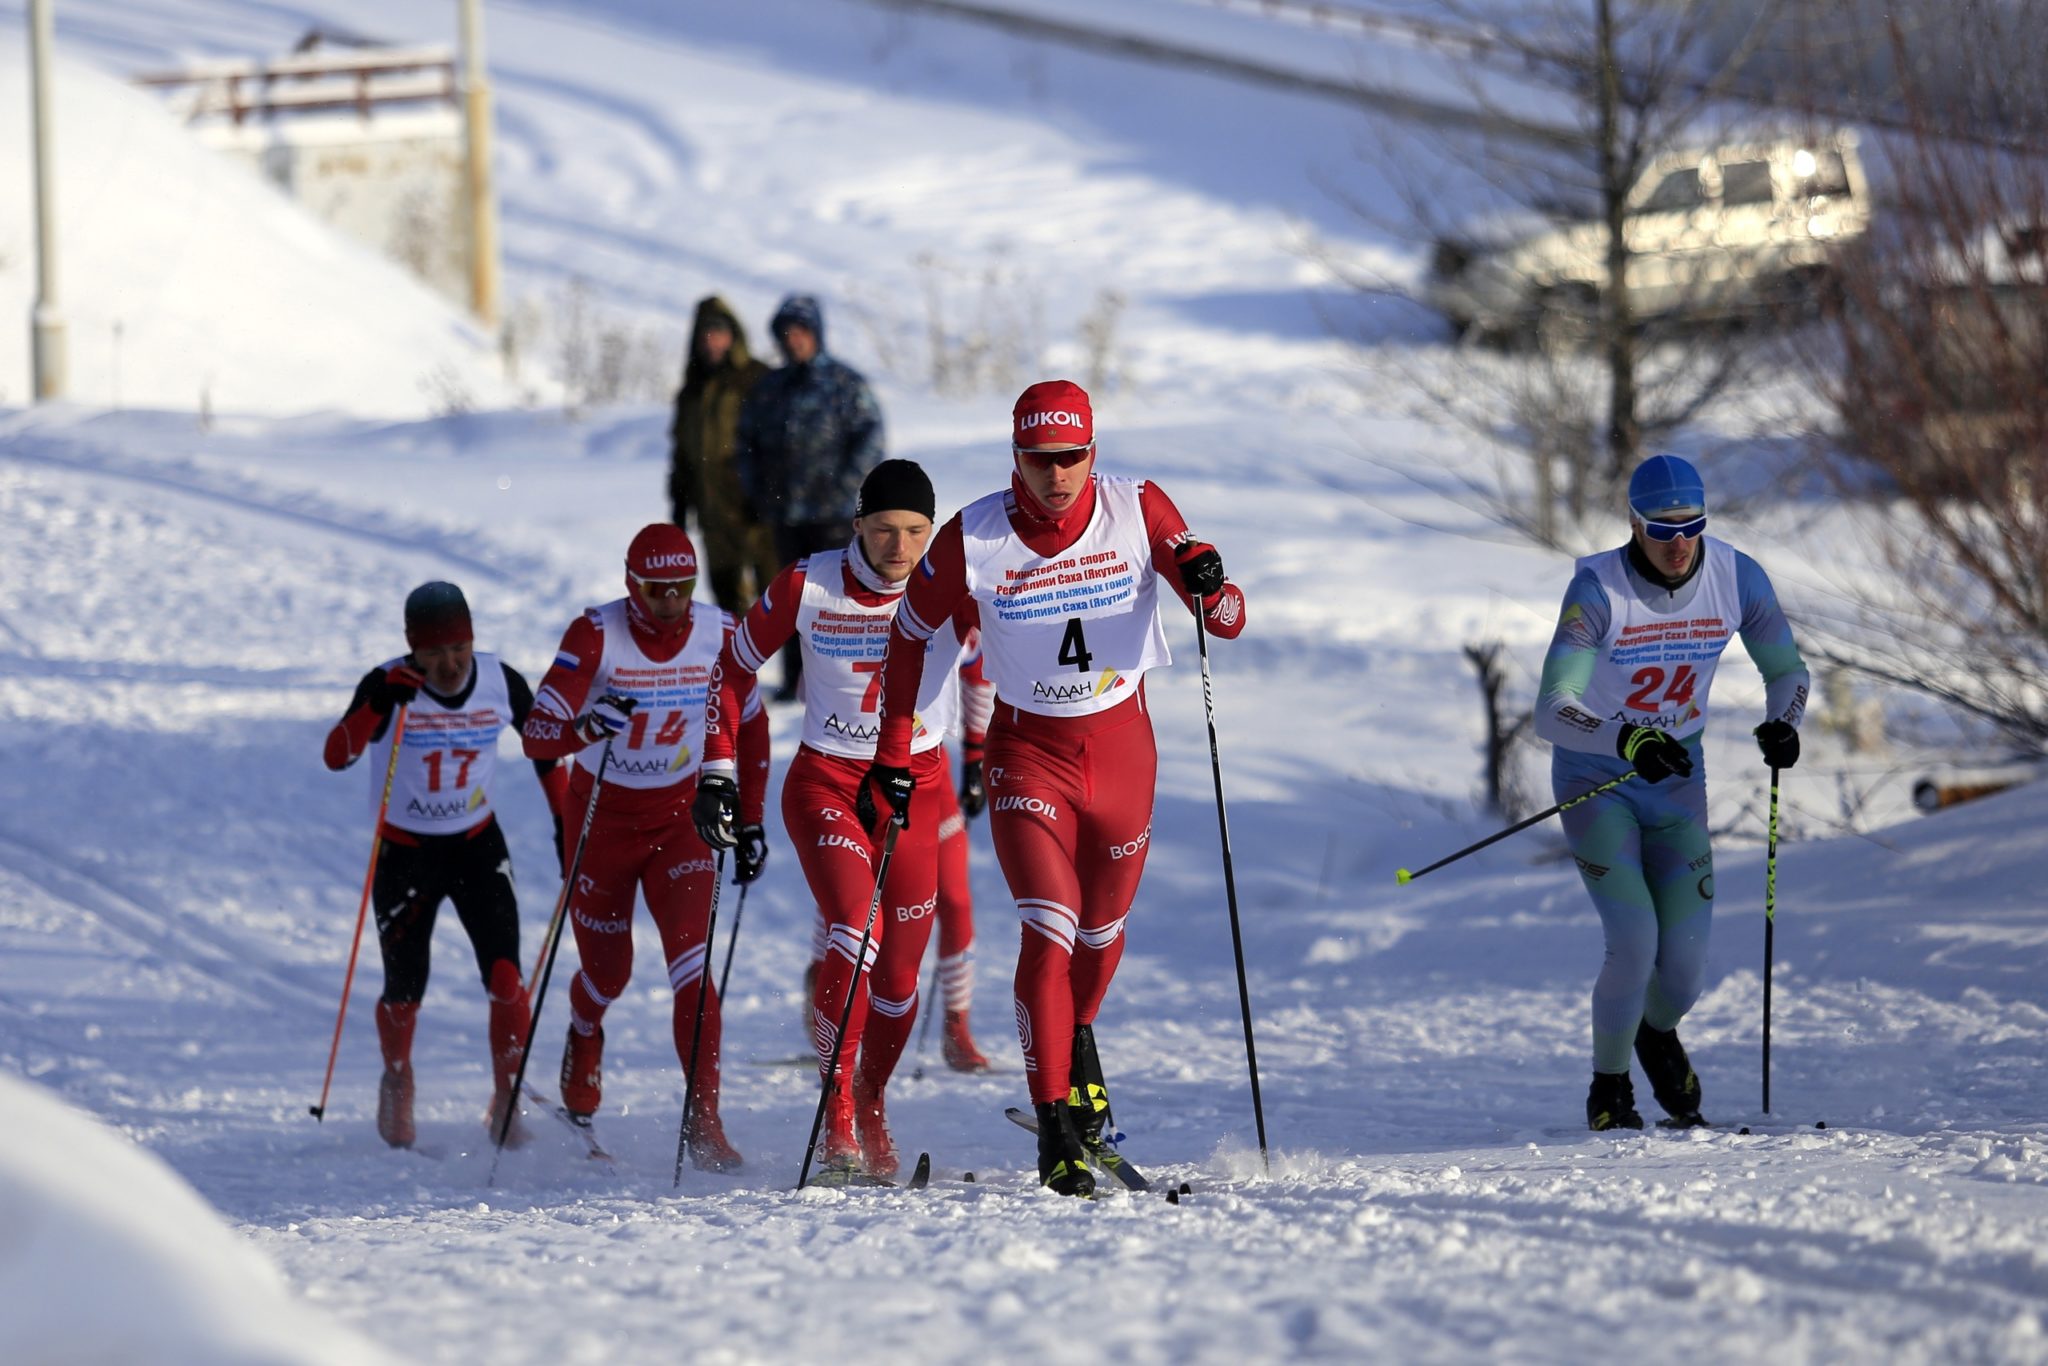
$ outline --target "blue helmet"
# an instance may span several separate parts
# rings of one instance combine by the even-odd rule
[[[1699,472],[1689,461],[1673,454],[1657,454],[1645,459],[1633,472],[1627,489],[1630,511],[1645,521],[1680,522],[1704,516],[1706,509],[1704,484]]]

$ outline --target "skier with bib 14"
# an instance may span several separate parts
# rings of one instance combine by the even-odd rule
[[[1639,464],[1627,489],[1631,536],[1624,546],[1578,560],[1543,667],[1536,732],[1554,745],[1553,788],[1560,802],[1633,770],[1638,778],[1562,815],[1568,842],[1602,923],[1607,952],[1592,995],[1593,1073],[1586,1113],[1590,1129],[1641,1128],[1629,1072],[1632,1047],[1672,1127],[1702,1126],[1701,1087],[1676,1031],[1702,989],[1714,894],[1702,743],[1710,685],[1724,648],[1737,633],[1766,683],[1765,717],[1753,732],[1766,764],[1777,770],[1795,765],[1810,679],[1767,575],[1755,560],[1705,533],[1708,501],[1699,471],[1681,457],[1660,453]]]

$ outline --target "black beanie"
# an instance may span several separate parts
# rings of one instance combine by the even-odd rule
[[[408,645],[413,648],[429,648],[474,639],[468,605],[459,587],[444,581],[434,581],[419,586],[408,595],[404,608],[405,633]]]
[[[883,461],[868,473],[861,487],[855,517],[891,510],[909,510],[931,519],[935,517],[935,495],[929,478],[918,464],[907,459],[894,458]]]

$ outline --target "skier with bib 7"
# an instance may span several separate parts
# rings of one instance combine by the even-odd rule
[[[1145,480],[1096,473],[1096,435],[1088,394],[1070,381],[1046,381],[1028,387],[1014,405],[1010,486],[964,507],[937,532],[896,616],[883,675],[881,735],[868,785],[895,820],[916,824],[913,798],[920,784],[909,758],[928,640],[961,610],[978,612],[985,667],[997,691],[984,761],[991,835],[1023,925],[1014,989],[1017,1026],[1038,1127],[1040,1182],[1061,1194],[1093,1195],[1092,1150],[1100,1150],[1107,1097],[1091,1029],[1123,951],[1125,925],[1149,847],[1157,756],[1142,682],[1147,671],[1171,663],[1157,604],[1161,578],[1215,637],[1236,638],[1246,625],[1244,594],[1227,580],[1218,551],[1194,537],[1164,490]]]
[[[886,1119],[885,1089],[918,1017],[919,973],[939,902],[941,824],[958,813],[943,740],[957,726],[958,690],[953,681],[971,628],[955,623],[926,643],[934,661],[917,701],[911,750],[921,786],[917,820],[899,836],[870,926],[881,846],[862,811],[860,788],[875,753],[881,664],[906,583],[932,535],[935,504],[931,481],[914,461],[891,459],[879,463],[863,480],[848,545],[807,555],[784,568],[740,624],[719,664],[719,679],[746,682],[787,642],[795,638],[802,652],[803,739],[784,779],[783,821],[826,927],[826,944],[811,993],[811,1033],[828,1093],[821,1162],[828,1173],[895,1177],[901,1160]],[[711,732],[697,808],[699,834],[714,847],[744,846],[759,833],[737,823],[732,738],[721,729]]]
[[[1607,954],[1592,993],[1593,1076],[1586,1107],[1590,1129],[1641,1128],[1629,1073],[1632,1048],[1671,1127],[1701,1126],[1701,1087],[1676,1031],[1703,987],[1714,891],[1701,743],[1710,689],[1720,656],[1737,633],[1767,685],[1764,719],[1753,731],[1766,764],[1779,770],[1795,764],[1810,679],[1768,576],[1756,561],[1706,532],[1708,499],[1699,472],[1681,457],[1660,453],[1639,464],[1627,489],[1631,537],[1624,546],[1578,560],[1544,664],[1536,713],[1537,733],[1554,745],[1553,788],[1560,802],[1633,770],[1638,779],[1562,814],[1566,837],[1603,926]]]

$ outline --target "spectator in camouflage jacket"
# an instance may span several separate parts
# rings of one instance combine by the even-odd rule
[[[770,325],[786,364],[760,379],[741,408],[735,450],[739,478],[753,510],[774,529],[780,561],[786,564],[810,553],[842,546],[852,537],[851,524],[863,479],[884,457],[883,423],[875,398],[862,375],[826,352],[821,308],[813,297],[793,294],[780,304]],[[801,657],[794,648],[785,651],[782,698],[795,697]]]
[[[719,606],[738,615],[744,614],[780,567],[773,531],[751,513],[737,474],[734,449],[742,401],[770,368],[751,354],[743,327],[724,300],[711,295],[698,303],[681,389],[677,392],[671,429],[672,463],[669,486],[674,522],[680,527],[694,509],[699,527],[698,549],[708,564],[708,579]]]

